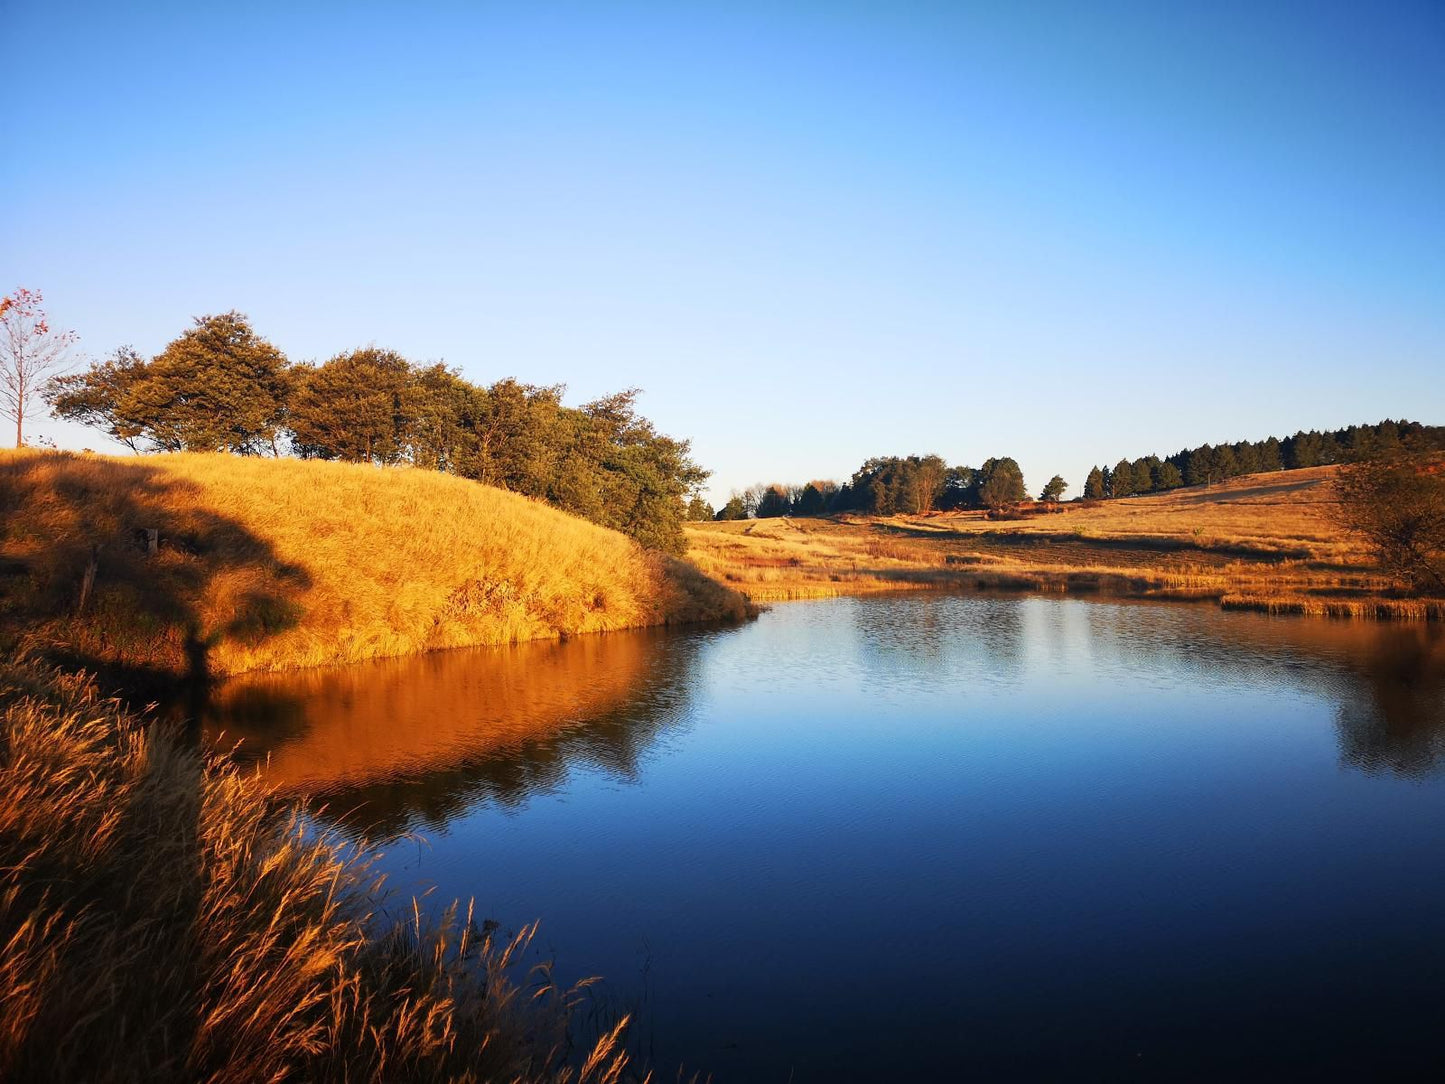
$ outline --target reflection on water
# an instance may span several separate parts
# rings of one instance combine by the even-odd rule
[[[450,651],[361,665],[247,677],[222,686],[209,708],[205,734],[214,746],[236,749],[238,760],[255,765],[280,794],[305,798],[332,817],[373,834],[387,835],[422,827],[438,827],[473,802],[488,801],[510,808],[563,785],[572,766],[592,765],[620,779],[636,778],[640,758],[661,733],[680,724],[690,692],[687,674],[704,634],[685,636],[645,631],[492,649]]]
[[[563,785],[571,765],[593,765],[624,779],[636,777],[639,758],[657,737],[685,720],[700,649],[707,639],[727,633],[684,633],[647,630],[493,649],[461,650],[352,666],[241,678],[221,688],[208,710],[206,737],[260,771],[284,795],[303,797],[354,826],[388,834],[424,825],[440,826],[470,802],[485,799],[510,808]],[[1030,652],[1064,658],[1070,651],[1093,656],[1104,673],[1191,673],[1201,681],[1301,687],[1336,700],[1341,762],[1356,769],[1414,777],[1439,771],[1445,763],[1445,631],[1437,625],[1274,619],[1197,607],[1078,603],[1066,621],[1025,623],[1027,610],[1016,599],[982,598],[956,608],[861,606],[838,635],[852,637],[873,695],[907,694],[967,660],[971,680],[1000,687],[1040,678],[1023,664]],[[777,663],[794,671],[821,667],[819,658],[791,657]]]
[[[1445,630],[1438,625],[1268,618],[1183,607],[1172,613],[1155,611],[1142,621],[1139,606],[1105,607],[1090,627],[1104,651],[1127,656],[1140,668],[1187,668],[1204,681],[1249,682],[1261,687],[1296,687],[1335,699],[1341,762],[1351,768],[1415,777],[1440,771],[1445,750]]]
[[[1348,669],[1358,681],[1342,695],[1338,718],[1342,758],[1345,763],[1368,771],[1389,771],[1406,777],[1438,773],[1445,762],[1445,636],[1440,629],[1407,628],[1384,630]]]
[[[394,885],[436,889],[434,900],[476,896],[479,913],[513,927],[539,917],[564,981],[601,973],[620,1003],[643,1005],[643,1037],[659,1065],[705,1068],[720,1082],[916,1079],[1435,1079],[1445,1068],[1434,1034],[1445,986],[1445,629],[1229,614],[1209,607],[998,596],[912,594],[781,606],[741,629],[623,634],[236,681],[222,688],[208,726],[213,741],[239,747],[278,787],[379,840],[421,827],[432,846],[391,848],[382,864]]]

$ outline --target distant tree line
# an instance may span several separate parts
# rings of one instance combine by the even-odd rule
[[[1113,468],[1096,466],[1087,474],[1083,494],[1086,499],[1103,499],[1166,491],[1183,486],[1211,485],[1240,475],[1360,461],[1369,457],[1401,451],[1423,452],[1445,450],[1445,426],[1426,426],[1416,422],[1386,420],[1374,425],[1355,425],[1333,431],[1302,431],[1282,439],[1271,437],[1261,441],[1199,446],[1163,458],[1153,455],[1134,460],[1121,459]]]
[[[45,393],[55,415],[91,426],[135,450],[189,450],[278,455],[384,465],[405,464],[447,472],[543,500],[664,551],[681,552],[685,545],[681,527],[691,498],[709,475],[691,460],[689,442],[662,435],[636,411],[634,388],[573,408],[561,405],[562,386],[532,386],[508,378],[486,386],[473,384],[443,364],[417,365],[394,351],[369,346],[336,355],[323,363],[291,363],[277,348],[256,334],[245,316],[232,312],[203,318],[152,359],[125,347],[87,369],[51,380]]]
[[[846,483],[818,480],[801,485],[759,484],[733,496],[714,516],[720,520],[820,515],[853,512],[880,515],[925,513],[936,510],[988,508],[997,511],[1028,500],[1022,472],[1014,458],[989,458],[980,467],[950,466],[938,455],[869,458]],[[1040,500],[1057,501],[1067,487],[1063,479],[1056,475],[1044,489]]]

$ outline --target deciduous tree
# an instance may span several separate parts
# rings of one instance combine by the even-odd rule
[[[133,417],[143,419],[147,437],[159,448],[170,450],[229,451],[252,455],[268,449],[275,455],[292,388],[288,362],[277,348],[255,333],[245,315],[235,311],[195,319],[194,326],[172,342],[146,368],[128,397]]]
[[[131,347],[120,347],[110,357],[82,371],[56,376],[46,386],[44,394],[56,416],[94,428],[135,451],[145,450],[147,439],[146,419],[138,412],[133,393],[146,374],[148,362]]]
[[[413,374],[409,362],[395,351],[366,347],[337,355],[318,367],[301,367],[296,374],[296,390],[289,411],[289,422],[297,452],[303,456],[357,462],[394,463],[406,452],[409,423],[405,410]]]
[[[1337,514],[1342,524],[1363,538],[1374,548],[1384,569],[1402,583],[1420,592],[1445,595],[1445,472],[1433,471],[1423,457],[1396,454],[1383,455],[1343,468],[1335,484],[1338,499]]]
[[[1059,501],[1064,491],[1068,488],[1068,484],[1061,476],[1056,474],[1043,488],[1040,494],[1040,501],[1052,503]]]
[[[24,445],[24,422],[41,403],[43,387],[67,367],[77,337],[75,332],[53,328],[49,322],[40,292],[22,287],[0,300],[0,414],[14,422],[17,448]]]

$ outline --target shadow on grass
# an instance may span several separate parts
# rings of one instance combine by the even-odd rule
[[[280,561],[270,545],[234,519],[205,507],[200,489],[143,460],[121,461],[62,453],[18,453],[0,458],[0,644],[66,667],[92,672],[101,688],[138,706],[157,701],[194,715],[213,681],[209,656],[222,641],[256,643],[297,624],[309,578],[303,568]]]

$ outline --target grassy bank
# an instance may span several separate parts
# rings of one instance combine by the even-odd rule
[[[778,519],[689,525],[690,556],[704,572],[760,602],[911,588],[966,587],[1213,601],[1227,607],[1271,612],[1378,618],[1445,619],[1445,600],[1399,597],[1365,545],[1345,535],[1331,516],[1333,467],[1244,476],[1210,488],[1198,487],[1115,501],[1061,505],[1055,513],[992,521],[980,511],[880,518]]]
[[[430,925],[412,910],[399,922],[379,916],[377,888],[350,855],[307,834],[275,806],[256,780],[197,752],[177,731],[141,722],[97,695],[86,681],[42,668],[0,664],[0,1079],[109,1081],[416,1080],[615,1082],[625,1073],[619,1026],[588,1051],[572,1052],[567,1041],[569,1010],[578,992],[553,988],[544,971],[517,978],[529,931],[505,944],[461,918]]]
[[[174,674],[302,667],[468,645],[488,645],[670,623],[738,618],[748,610],[744,598],[708,579],[686,562],[649,553],[621,535],[510,493],[430,471],[216,455],[183,454],[119,458],[65,453],[7,452],[0,454],[0,628],[14,645],[80,665]],[[156,551],[150,553],[147,530],[156,532]]]

